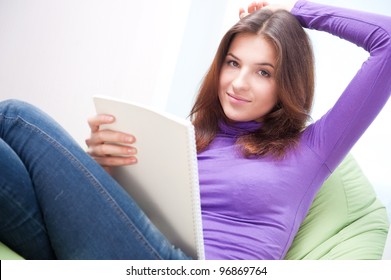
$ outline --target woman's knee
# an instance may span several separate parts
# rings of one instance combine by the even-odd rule
[[[2,114],[6,115],[11,114],[15,112],[19,112],[29,110],[35,110],[36,108],[32,105],[26,102],[16,99],[9,99],[0,102],[0,114]]]

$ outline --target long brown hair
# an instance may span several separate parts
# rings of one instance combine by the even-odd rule
[[[314,62],[311,44],[307,35],[296,18],[287,11],[281,10],[274,12],[266,9],[262,9],[249,15],[241,20],[230,29],[222,39],[212,63],[202,83],[196,100],[190,114],[193,123],[196,129],[197,150],[200,152],[206,148],[214,138],[219,130],[218,125],[219,121],[228,121],[223,111],[218,98],[220,72],[231,43],[238,34],[243,33],[257,34],[272,43],[276,50],[277,56],[276,78],[278,101],[274,109],[264,117],[262,126],[256,131],[250,134],[240,136],[236,142],[241,145],[244,156],[254,155],[258,156],[271,155],[279,158],[283,156],[287,148],[295,144],[306,124],[311,110],[314,92]]]

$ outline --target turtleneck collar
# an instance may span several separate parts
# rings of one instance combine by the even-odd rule
[[[239,122],[230,122],[228,123],[224,121],[220,121],[219,124],[220,134],[225,136],[236,137],[250,133],[255,131],[261,127],[262,123],[256,122],[257,121]]]

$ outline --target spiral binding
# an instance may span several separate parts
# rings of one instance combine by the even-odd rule
[[[199,260],[205,259],[204,245],[203,232],[202,222],[201,207],[200,192],[198,172],[198,167],[196,146],[195,139],[195,133],[194,126],[190,123],[188,131],[188,146],[189,144],[188,151],[193,161],[190,165],[194,168],[188,171],[192,174],[190,174],[192,189],[192,198],[193,204],[192,202],[193,212],[193,218],[195,222],[194,235],[196,241],[197,247],[197,256]]]

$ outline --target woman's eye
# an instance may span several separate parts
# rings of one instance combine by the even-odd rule
[[[239,65],[236,61],[231,60],[227,62],[228,64],[229,65],[236,68],[240,66]]]
[[[271,76],[270,73],[264,70],[262,70],[258,72],[258,74],[264,77],[270,77]]]

